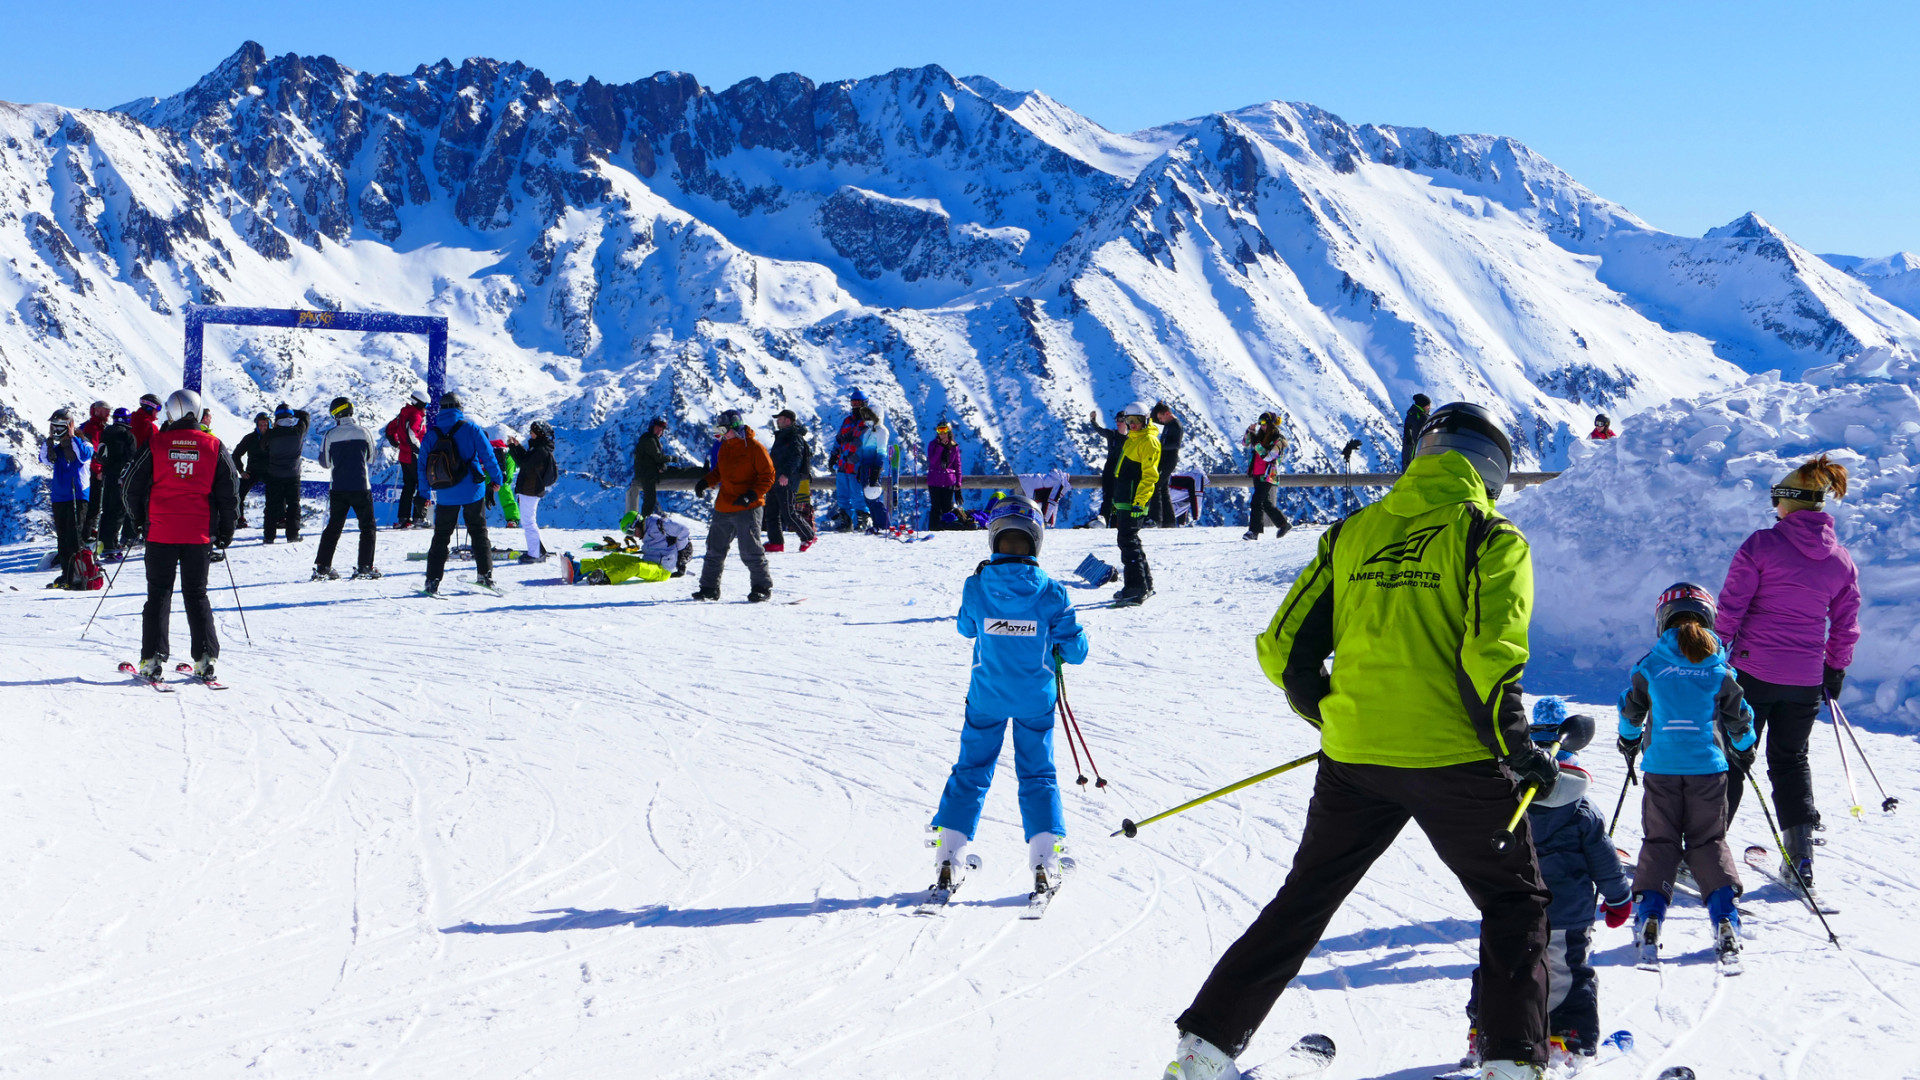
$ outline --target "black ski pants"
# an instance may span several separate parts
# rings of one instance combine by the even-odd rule
[[[1737,678],[1747,701],[1755,713],[1755,737],[1764,738],[1768,776],[1779,827],[1784,830],[1801,825],[1819,825],[1821,818],[1814,801],[1808,747],[1823,696],[1821,686],[1794,686],[1772,683],[1741,672]],[[1727,822],[1729,829],[1749,782],[1737,763],[1729,762]]]
[[[1339,906],[1410,819],[1415,821],[1481,912],[1480,969],[1480,1045],[1484,1059],[1546,1062],[1548,900],[1524,814],[1514,844],[1495,852],[1489,839],[1504,828],[1519,803],[1514,784],[1492,760],[1427,769],[1345,764],[1323,757],[1293,866],[1277,896],[1223,955],[1177,1026],[1236,1056],[1241,1052],[1316,944]]]
[[[274,541],[277,528],[284,528],[288,541],[298,541],[300,537],[300,480],[296,477],[291,478],[269,477],[264,481],[266,492],[266,505],[264,523],[264,541],[270,543]]]
[[[317,568],[331,568],[333,556],[349,512],[356,518],[359,528],[358,558],[355,568],[364,568],[372,565],[375,551],[375,523],[371,491],[350,491],[332,490],[329,495],[329,515],[320,541],[315,564]]]
[[[103,504],[98,535],[104,551],[124,548],[133,538],[133,529],[126,513],[122,489],[116,481],[103,484],[102,500]]]
[[[1597,1053],[1600,1043],[1597,974],[1591,963],[1591,937],[1594,928],[1590,925],[1551,930],[1547,952],[1549,991],[1548,1034],[1565,1038],[1570,1049],[1582,1053]],[[1466,1011],[1471,1024],[1477,1029],[1481,972],[1476,968],[1470,980],[1470,995]]]
[[[76,585],[81,583],[76,571],[75,558],[81,546],[82,528],[88,504],[85,500],[76,499],[65,502],[52,503],[52,515],[55,528],[57,548],[57,559],[61,582],[68,585]]]
[[[170,617],[176,570],[190,630],[191,657],[196,660],[205,657],[219,657],[219,646],[207,590],[211,548],[205,544],[148,543],[143,550],[148,593],[143,612],[141,658],[170,656]]]
[[[1158,526],[1172,528],[1176,523],[1176,517],[1172,506],[1170,492],[1170,480],[1176,470],[1178,462],[1178,452],[1163,456],[1159,466],[1159,476],[1152,498],[1149,515]]]
[[[951,487],[929,487],[930,510],[929,514],[928,531],[944,530],[950,528],[944,519],[946,514],[955,510],[960,489]]]
[[[1284,536],[1291,528],[1291,524],[1285,515],[1273,502],[1274,484],[1256,478],[1253,488],[1252,504],[1248,529],[1257,536],[1262,533],[1267,520],[1271,519],[1279,536]]]
[[[464,519],[478,573],[481,577],[490,577],[492,569],[491,545],[487,530],[486,502],[481,500],[466,504],[436,503],[432,538],[428,555],[426,577],[427,581],[438,582],[442,577],[449,554],[451,537],[456,526]],[[370,534],[363,531],[363,538]]]
[[[1123,567],[1123,591],[1142,592],[1153,588],[1153,581],[1141,538],[1141,527],[1142,517],[1122,510],[1116,517],[1116,538]]]
[[[93,475],[90,479],[85,518],[82,531],[83,542],[90,542],[97,537],[97,530],[102,513],[103,489],[108,486],[99,475]]]
[[[264,483],[250,476],[240,478],[238,485],[236,504],[237,525],[242,527],[246,526],[246,499],[251,490],[256,486],[260,486]]]
[[[415,462],[401,462],[400,466],[402,475],[402,482],[396,509],[396,526],[421,520],[424,514],[426,500],[420,497],[419,476],[419,464]]]
[[[816,539],[816,532],[811,521],[796,510],[795,486],[791,481],[784,485],[777,483],[767,492],[764,508],[765,528],[768,544],[785,546],[784,530],[792,531],[803,544]]]

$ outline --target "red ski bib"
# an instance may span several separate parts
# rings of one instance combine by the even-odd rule
[[[212,513],[211,494],[220,458],[220,441],[209,433],[197,430],[156,431],[149,441],[153,479],[148,508],[148,539],[153,542],[179,544],[202,544],[211,543]]]

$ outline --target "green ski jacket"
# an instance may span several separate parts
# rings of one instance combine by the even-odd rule
[[[1529,653],[1528,630],[1534,593],[1530,549],[1520,530],[1496,512],[1481,479],[1464,457],[1449,453],[1415,459],[1385,498],[1337,523],[1320,540],[1316,557],[1299,575],[1266,631],[1257,638],[1257,656],[1266,675],[1284,690],[1292,709],[1321,730],[1323,754],[1344,763],[1428,769],[1500,757],[1528,742],[1520,681]],[[1330,676],[1322,664],[1333,654]]]

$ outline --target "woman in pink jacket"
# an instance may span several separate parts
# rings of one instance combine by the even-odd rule
[[[1790,853],[1808,884],[1812,883],[1813,832],[1821,825],[1811,789],[1807,744],[1823,697],[1838,697],[1859,636],[1858,613],[1861,601],[1856,566],[1835,535],[1833,518],[1822,510],[1826,496],[1845,497],[1848,472],[1824,454],[1803,464],[1770,490],[1778,522],[1749,536],[1734,556],[1721,593],[1715,629],[1728,648],[1746,699],[1755,712],[1756,730],[1765,734],[1768,772],[1776,808]],[[1735,777],[1729,792],[1729,825],[1739,804],[1744,777]]]
[[[961,451],[955,441],[950,424],[943,419],[937,426],[935,437],[927,446],[927,482],[930,499],[929,531],[944,529],[950,527],[945,520],[947,513],[958,510],[962,473]]]

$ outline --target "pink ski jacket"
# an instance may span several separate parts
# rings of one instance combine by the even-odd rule
[[[1832,516],[1816,511],[1799,511],[1749,536],[1735,554],[1721,592],[1715,630],[1728,647],[1734,668],[1769,682],[1794,686],[1815,686],[1823,682],[1823,666],[1847,669],[1859,637],[1858,616],[1861,601],[1856,566],[1835,535]]]

